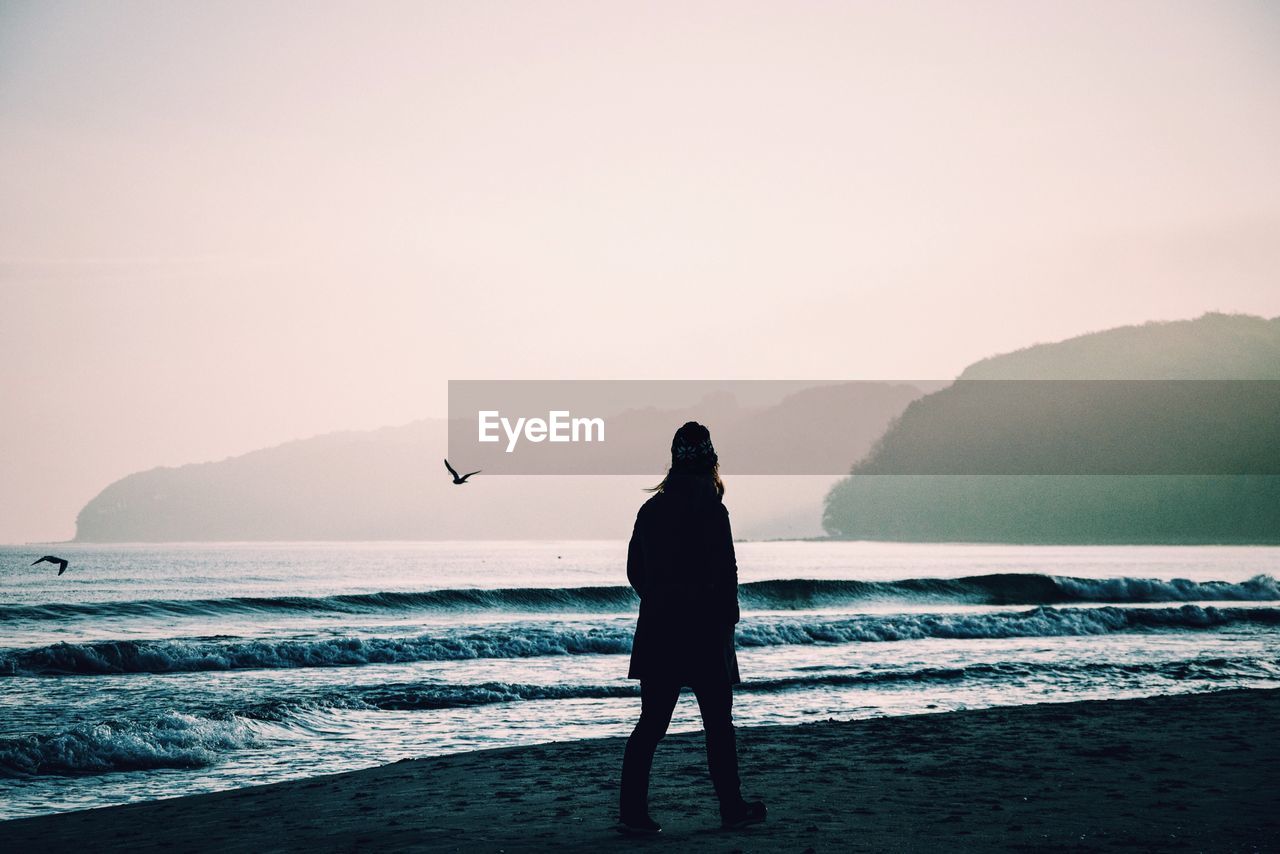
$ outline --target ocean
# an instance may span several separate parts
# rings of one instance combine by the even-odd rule
[[[373,766],[405,758],[519,744],[628,734],[639,711],[638,686],[624,677],[637,604],[625,581],[626,542],[324,543],[0,546],[0,819],[231,788]],[[762,542],[737,544],[743,617],[737,632],[743,683],[735,696],[735,721],[746,726],[1280,685],[1280,547],[1075,547],[839,542]],[[700,728],[691,696],[678,706],[673,731]],[[67,573],[28,564],[48,550],[71,560]]]

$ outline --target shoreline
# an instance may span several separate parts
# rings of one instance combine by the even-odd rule
[[[637,847],[685,851],[1169,850],[1234,851],[1280,850],[1280,690],[1258,689],[1120,700],[1094,700],[738,730],[744,793],[769,802],[769,822],[735,833],[720,832],[700,733],[667,736],[656,758],[650,810],[665,828],[655,839],[628,839],[613,830],[623,738],[569,741],[402,760],[390,765],[247,788],[0,822],[0,849],[12,851],[411,851],[629,850]]]
[[[398,545],[503,542],[565,543],[612,543],[626,541],[624,536],[612,537],[563,537],[543,539],[516,538],[412,539],[309,539],[305,540],[271,539],[189,540],[83,540],[77,539],[0,543],[0,548],[18,548],[56,546],[89,546],[98,547],[131,546],[160,547],[166,546],[351,545],[369,544],[382,545]],[[791,537],[735,537],[733,542],[753,544],[788,543],[860,543],[914,545],[1089,547],[1240,547],[1244,548],[1280,546],[1280,538],[1251,540],[1074,540],[999,540],[884,539],[824,536]]]

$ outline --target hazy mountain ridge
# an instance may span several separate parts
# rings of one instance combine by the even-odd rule
[[[985,359],[965,370],[956,384],[912,403],[826,500],[824,527],[831,536],[865,539],[1101,543],[1182,542],[1280,542],[1280,422],[1279,385],[1255,380],[1280,380],[1280,319],[1210,313],[1195,320],[1117,328]],[[1041,383],[986,383],[966,380],[1054,380]],[[1087,382],[1136,379],[1158,382]],[[1241,380],[1203,383],[1182,380]]]
[[[267,539],[380,539],[406,532],[427,494],[427,460],[415,451],[444,445],[444,421],[425,421],[370,431],[346,431],[297,440],[218,461],[157,468],[132,474],[109,485],[82,509],[77,518],[77,540],[100,541],[244,540]],[[357,522],[352,511],[374,500],[379,512]]]
[[[670,431],[693,412],[638,412],[654,429],[655,469],[648,476],[548,475],[487,479],[484,474],[462,487],[453,486],[442,467],[449,424],[442,418],[371,431],[347,431],[298,440],[224,460],[137,472],[111,484],[89,502],[78,515],[76,540],[95,542],[140,541],[510,539],[622,538],[629,535],[635,511],[660,476]],[[834,422],[849,425],[831,439],[853,459],[864,454],[895,416],[922,392],[908,385],[834,384],[808,390],[772,407],[739,407],[720,400],[717,435],[743,456],[767,452],[771,430],[785,429],[799,413],[835,415]],[[728,499],[736,536],[748,538],[808,537],[821,535],[821,500],[837,475],[789,477],[731,476]]]
[[[869,539],[1046,542],[1280,542],[1280,476],[910,475],[912,471],[991,470],[1001,462],[1018,472],[1037,459],[1054,472],[1078,451],[1061,437],[1090,444],[1089,420],[1071,421],[1073,409],[1104,421],[1110,410],[1078,396],[1027,404],[1013,423],[991,423],[970,390],[992,384],[962,382],[975,379],[1280,379],[1280,319],[1211,313],[1195,320],[1116,328],[984,359],[966,369],[959,382],[927,396],[869,386],[861,410],[856,384],[818,387],[764,411],[711,401],[722,422],[716,432],[741,455],[770,452],[760,424],[788,425],[801,415],[839,423],[862,417],[844,436],[857,478],[763,477],[730,477],[729,504],[738,536],[752,538],[831,536]],[[442,419],[368,431],[347,431],[298,440],[225,460],[138,472],[111,484],[83,508],[77,519],[77,541],[621,538],[629,533],[632,514],[656,477],[552,476],[502,478],[497,489],[478,482],[459,489],[448,482],[439,461],[447,441],[447,423]],[[1241,449],[1276,455],[1269,399],[1235,395],[1225,427],[1249,427],[1236,441],[1210,444],[1214,418],[1151,443],[1138,433],[1110,448],[1112,465],[1203,465],[1206,471],[1231,471],[1231,460],[1256,465]],[[678,423],[685,414],[672,412],[652,423]]]
[[[1118,327],[1078,336],[1059,342],[1043,343],[983,359],[965,368],[958,380],[1141,379],[1222,379],[1227,380],[1280,379],[1280,317],[1268,319],[1251,315],[1210,312],[1194,320],[1154,321],[1139,325]]]

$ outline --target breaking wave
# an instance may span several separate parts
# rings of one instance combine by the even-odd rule
[[[222,720],[170,711],[156,717],[141,721],[119,720],[80,725],[55,733],[0,740],[0,776],[14,777],[59,774],[85,774],[170,768],[197,768],[213,764],[222,754],[253,745],[257,737],[251,724],[234,717]]]
[[[820,687],[848,687],[910,683],[935,683],[979,679],[1002,681],[1021,679],[1103,678],[1109,681],[1117,678],[1155,676],[1176,680],[1274,679],[1280,675],[1280,661],[1263,661],[1246,658],[1207,658],[1181,661],[1140,663],[1087,662],[1072,664],[1042,664],[1019,662],[993,662],[954,667],[872,670],[853,673],[828,673],[741,682],[734,690],[738,693],[766,693]],[[639,686],[636,682],[602,685],[542,685],[491,683],[468,685],[406,683],[388,685],[304,701],[284,702],[247,710],[249,716],[266,720],[281,720],[299,709],[335,708],[397,711],[441,709],[519,701],[639,697]]]
[[[743,583],[738,589],[742,607],[758,610],[792,610],[850,605],[868,601],[900,601],[941,603],[1011,605],[1043,605],[1081,603],[1136,603],[1280,600],[1280,583],[1269,575],[1259,575],[1243,582],[1172,580],[1127,577],[1096,579],[1025,573],[979,575],[953,579],[924,578],[882,581],[789,579]],[[238,597],[207,599],[172,599],[107,602],[0,605],[0,622],[20,620],[53,620],[82,617],[212,617],[237,614],[260,615],[299,613],[375,613],[423,610],[446,611],[493,610],[521,612],[625,612],[635,608],[639,600],[628,586],[587,586],[563,588],[456,588],[414,592],[382,592],[312,597]]]
[[[629,653],[632,639],[632,625],[616,621],[611,625],[590,628],[565,624],[518,624],[401,638],[363,637],[284,640],[116,640],[82,643],[61,643],[31,648],[0,651],[0,676],[197,672],[223,670],[353,666],[409,662]],[[964,639],[1095,635],[1141,631],[1210,630],[1234,626],[1280,625],[1280,609],[1260,607],[1206,607],[1187,605],[1175,608],[1038,608],[1014,612],[867,615],[836,619],[748,617],[736,629],[739,647],[900,641],[933,638]]]
[[[0,777],[91,774],[171,768],[194,768],[212,765],[229,752],[263,745],[274,735],[294,729],[305,732],[323,713],[344,710],[379,711],[424,711],[526,701],[625,698],[639,696],[639,685],[633,681],[608,684],[527,684],[490,682],[477,684],[399,683],[301,695],[196,715],[171,711],[139,721],[117,720],[76,726],[60,732],[0,740]],[[1070,680],[1101,681],[1112,684],[1153,679],[1219,682],[1280,678],[1280,662],[1245,658],[1204,658],[1185,661],[1138,663],[1081,662],[1065,663],[992,662],[953,667],[873,670],[850,673],[824,673],[743,682],[737,693],[762,694],[808,689],[953,683],[969,680],[1008,682],[1046,680],[1058,684]]]

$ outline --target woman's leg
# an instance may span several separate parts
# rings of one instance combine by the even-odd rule
[[[725,681],[717,681],[694,686],[704,726],[709,771],[718,799],[723,807],[736,805],[741,802],[735,730],[732,721],[732,685]]]
[[[624,756],[620,794],[620,810],[623,820],[647,816],[647,801],[650,773],[656,747],[665,735],[680,692],[680,686],[644,680],[641,684],[641,716],[627,743]]]

